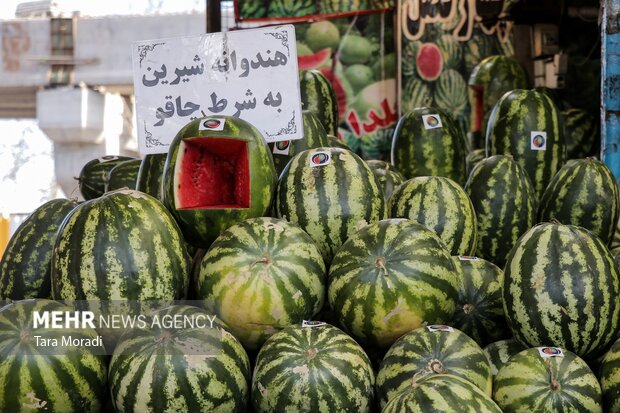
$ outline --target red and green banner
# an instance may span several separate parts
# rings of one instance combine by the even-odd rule
[[[330,80],[338,98],[340,123],[339,134],[352,150],[367,159],[387,159],[390,150],[393,128],[398,119],[396,74],[397,70],[397,57],[395,53],[394,26],[394,14],[390,12],[382,12],[295,25],[300,69],[318,69]]]

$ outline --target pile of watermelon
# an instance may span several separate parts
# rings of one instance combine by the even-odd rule
[[[0,263],[0,299],[9,301],[0,314],[0,412],[48,411],[53,412],[398,412],[620,412],[620,262],[619,190],[611,171],[598,159],[574,157],[592,140],[592,128],[570,126],[580,112],[560,112],[548,94],[540,90],[518,89],[508,91],[488,110],[485,148],[474,150],[450,113],[431,107],[416,108],[402,116],[392,138],[391,162],[362,159],[332,136],[339,116],[336,97],[320,71],[301,73],[304,108],[304,139],[268,145],[254,126],[239,118],[225,117],[221,132],[201,127],[210,117],[193,120],[180,130],[166,153],[135,159],[111,156],[92,160],[83,166],[78,182],[84,202],[57,199],[40,206],[15,232]],[[211,319],[207,327],[139,326],[121,331],[111,328],[34,328],[42,312],[78,310],[129,315]],[[100,344],[63,348],[40,344],[41,336],[50,343],[67,335]]]

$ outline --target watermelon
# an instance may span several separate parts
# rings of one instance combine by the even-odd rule
[[[198,247],[207,248],[223,230],[236,223],[249,218],[264,216],[269,209],[276,183],[276,174],[272,157],[269,152],[269,148],[260,132],[248,122],[241,119],[227,116],[221,117],[210,116],[193,120],[182,128],[171,143],[164,169],[163,180],[164,203],[172,213],[182,230],[186,241]]]
[[[454,118],[462,117],[468,108],[468,99],[466,82],[458,71],[453,69],[448,69],[443,72],[437,80],[434,96],[434,101],[437,106],[451,113]]]
[[[466,156],[466,175],[469,176],[475,165],[483,159],[485,158],[485,149],[476,149],[472,151]]]
[[[603,396],[605,411],[611,413],[616,413],[620,412],[620,399],[618,396],[620,393],[620,341],[616,341],[604,356],[600,369],[599,378]]]
[[[576,225],[587,229],[602,240],[606,244],[610,243],[614,234],[620,211],[619,190],[614,176],[610,169],[602,162],[592,158],[569,161],[554,177],[541,197],[538,213],[540,222],[549,221],[554,219],[564,224]]]
[[[297,224],[313,238],[326,262],[330,262],[334,254],[350,235],[356,233],[359,227],[385,218],[385,201],[382,190],[373,173],[364,161],[350,151],[340,148],[324,147],[300,152],[288,164],[279,179],[275,198],[276,216]]]
[[[312,0],[272,0],[268,2],[267,16],[272,17],[284,17],[288,18],[292,17],[301,16],[313,15],[318,13],[318,8],[316,3]]]
[[[41,325],[34,329],[34,312],[50,315],[52,311],[65,312],[74,312],[72,308],[50,300],[40,299],[33,299],[14,302],[0,309],[0,379],[3,387],[0,393],[0,411],[14,413],[47,412],[80,413],[85,412],[96,413],[100,412],[107,396],[107,374],[105,350],[98,340],[96,331],[91,328],[45,328]],[[63,340],[82,340],[83,345],[74,345],[73,342],[63,344]]]
[[[469,196],[476,212],[478,227],[478,239],[477,256],[486,259],[503,268],[506,256],[521,235],[534,225],[536,220],[536,196],[532,184],[524,170],[510,156],[496,155],[479,162],[473,169],[465,186],[465,190]]]
[[[407,218],[424,225],[435,232],[442,240],[452,255],[472,255],[476,251],[477,237],[477,223],[475,210],[468,196],[460,185],[448,178],[435,176],[422,176],[405,181],[393,194],[388,205],[389,216],[393,218]]]
[[[306,70],[320,68],[324,66],[329,63],[332,53],[330,48],[325,48],[314,53],[308,54],[302,54],[300,48],[301,45],[298,41],[298,66],[299,70]]]
[[[489,118],[486,136],[486,152],[487,156],[498,154],[512,155],[515,161],[524,168],[531,180],[538,198],[540,198],[552,178],[564,164],[566,157],[566,149],[559,111],[551,99],[544,94],[533,90],[526,90],[518,89],[507,93],[497,102]]]
[[[344,65],[351,66],[357,64],[365,64],[369,62],[377,45],[372,42],[369,38],[355,34],[348,34],[343,37],[338,50],[338,55],[339,59]]]
[[[315,22],[308,25],[304,35],[306,43],[314,52],[328,48],[335,51],[338,47],[340,42],[340,33],[337,26],[331,21],[327,20]],[[298,25],[295,30],[297,30],[302,25]]]
[[[458,273],[444,245],[434,233],[421,225],[405,219],[387,219],[364,227],[351,236],[336,253],[330,266],[328,278],[328,294],[329,304],[346,330],[363,345],[386,348],[393,344],[401,335],[426,323],[441,323],[449,321],[454,313]]]
[[[502,411],[490,397],[467,380],[451,374],[431,374],[415,378],[407,388],[392,398],[382,411],[382,413],[426,413],[430,412],[479,413],[501,413]]]
[[[463,55],[462,45],[461,41],[457,40],[452,34],[444,34],[438,39],[436,44],[439,48],[441,50],[443,63],[443,67],[448,70],[453,69],[457,70],[460,69]]]
[[[284,220],[272,218],[253,218],[231,226],[217,238],[201,261],[196,280],[196,292],[199,299],[203,299],[206,308],[229,325],[232,332],[246,348],[258,349],[269,336],[291,324],[299,323],[316,315],[324,304],[326,269],[321,255],[311,238],[299,227]]]
[[[396,188],[397,188],[405,181],[401,174],[394,170],[378,168],[371,168],[380,185],[382,186],[383,192],[385,196],[386,201],[389,201]]]
[[[52,253],[51,276],[53,298],[63,300],[164,300],[185,298],[188,287],[188,259],[181,232],[170,214],[159,201],[147,194],[134,190],[118,190],[105,194],[101,197],[81,204],[71,211],[60,227]]]
[[[507,362],[512,356],[527,348],[514,338],[507,339],[501,340],[488,344],[483,350],[490,364],[493,376],[496,376],[498,372]]]
[[[418,75],[424,80],[429,81],[434,81],[439,77],[443,69],[443,55],[441,50],[435,43],[422,43],[417,51],[416,60],[416,67]]]
[[[506,264],[503,290],[504,310],[514,336],[523,344],[529,346],[559,346],[586,358],[593,358],[601,354],[610,346],[617,335],[620,316],[620,303],[617,299],[620,288],[620,278],[611,255],[603,243],[585,229],[576,226],[553,223],[543,223],[532,228],[521,237],[508,256]]]
[[[350,150],[352,150],[351,149],[344,140],[342,140],[332,135],[327,135],[328,140],[328,144],[324,146],[337,147],[345,149]]]
[[[468,152],[465,139],[459,127],[450,114],[439,108],[424,107],[415,109],[401,117],[396,127],[393,138],[391,152],[391,162],[407,180],[417,176],[444,176],[462,185],[466,179],[465,173],[466,169],[465,158]]]
[[[138,172],[142,161],[139,159],[134,159],[126,161],[120,163],[111,169],[106,176],[105,185],[105,192],[109,192],[114,190],[123,188],[136,189]]]
[[[108,156],[110,155],[94,159],[86,163],[81,170],[78,179],[80,192],[85,200],[88,200],[96,198],[102,195],[105,191],[105,181],[110,170],[120,163],[126,161],[134,159],[135,158],[124,156]]]
[[[564,349],[553,347],[538,347],[524,350],[513,356],[508,361],[499,371],[494,380],[493,398],[497,403],[504,413],[523,412],[575,412],[603,413],[601,389],[596,377],[585,362],[573,353]]]
[[[175,305],[156,311],[146,322],[146,327],[138,327],[127,332],[121,338],[110,361],[109,376],[111,394],[116,413],[170,412],[232,412],[245,413],[249,397],[250,364],[246,352],[234,336],[227,331],[224,324],[205,310],[185,305]],[[173,326],[166,327],[164,322],[167,318],[180,320],[178,329]]]
[[[251,393],[252,403],[255,413],[294,412],[307,412],[320,413],[343,412],[368,413],[372,410],[374,375],[370,361],[364,351],[354,340],[337,328],[321,322],[289,327],[271,336],[258,353],[252,379]]]
[[[459,279],[459,295],[455,313],[451,325],[455,326],[472,338],[481,346],[511,336],[504,313],[502,297],[503,271],[491,262],[475,257],[460,257],[452,257],[456,265],[461,271],[462,275]]]
[[[164,167],[167,155],[167,153],[161,154],[147,154],[142,161],[140,167],[137,178],[136,189],[146,193],[160,200],[162,199],[162,180]]]
[[[586,111],[581,109],[573,108],[561,111],[561,116],[563,120],[565,136],[567,148],[567,159],[578,159],[598,155],[600,151],[600,135],[599,126],[600,120],[596,118]]]
[[[470,337],[458,330],[444,325],[429,325],[411,331],[399,338],[387,352],[381,364],[377,377],[376,390],[382,408],[400,392],[411,386],[411,381],[415,382],[416,378],[429,373],[433,374],[450,374],[461,377],[477,387],[490,397],[492,389],[492,376],[490,366],[481,348]]]
[[[303,123],[303,136],[301,139],[286,141],[282,141],[269,144],[272,154],[277,175],[279,175],[286,165],[294,155],[304,150],[309,149],[326,146],[331,146],[326,131],[318,117],[308,110],[302,111]]]
[[[259,2],[252,0],[238,0],[238,5],[239,15],[241,20],[247,19],[258,18],[262,18],[266,16],[267,12],[266,6],[263,2]]]
[[[526,71],[524,69],[515,58],[503,55],[493,55],[482,60],[473,70],[470,75],[468,82],[470,93],[470,104],[472,109],[471,130],[484,132],[491,112],[498,100],[505,94],[510,91],[517,89],[525,89],[529,87],[529,83]]]
[[[337,135],[338,119],[338,103],[335,92],[329,80],[319,70],[302,70],[299,75],[300,83],[300,93],[303,110],[308,110],[315,114],[323,125],[327,133],[333,135]]]
[[[375,159],[373,160],[366,160],[367,165],[373,170],[380,169],[388,170],[393,171],[397,171],[395,167],[389,162],[382,160]]]
[[[52,252],[52,248],[56,238],[56,233],[64,219],[78,203],[74,201],[65,199],[55,199],[45,203],[33,211],[30,215],[17,229],[9,241],[0,261],[0,300],[10,299],[17,300],[28,298],[48,298],[51,293],[50,268]]]

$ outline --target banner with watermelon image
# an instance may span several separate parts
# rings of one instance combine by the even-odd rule
[[[391,143],[393,128],[398,119],[397,113],[396,55],[395,50],[393,12],[383,12],[358,16],[300,24],[295,24],[299,65],[299,69],[318,69],[330,80],[338,98],[340,123],[339,136],[354,152],[367,159],[388,159]]]
[[[507,7],[511,6],[516,1],[494,0],[450,0],[439,2],[427,2],[423,0],[401,0],[398,9],[398,47],[401,58],[400,65],[399,101],[401,114],[420,106],[434,106],[442,108],[453,114],[465,133],[469,132],[470,116],[470,108],[467,83],[472,69],[484,58],[493,55],[515,55],[511,41],[511,23],[500,19]]]
[[[346,1],[332,0],[234,0],[235,22],[244,22],[284,21],[289,22],[345,17],[395,9],[395,3],[389,0],[350,0]]]

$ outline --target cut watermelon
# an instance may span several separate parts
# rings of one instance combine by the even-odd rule
[[[321,72],[330,82],[335,92],[338,104],[338,112],[339,118],[343,118],[345,114],[347,107],[347,95],[345,91],[341,81],[338,76],[339,75],[334,74],[331,70],[326,68],[321,70]]]
[[[298,70],[306,70],[319,68],[325,65],[326,62],[330,59],[331,55],[331,49],[327,48],[324,49],[312,54],[302,55],[298,55]]]
[[[443,68],[443,56],[438,46],[433,43],[423,43],[419,49],[416,58],[416,63],[417,71],[421,78],[428,81],[435,81],[440,75]]]
[[[232,208],[249,208],[250,201],[248,147],[247,142],[242,140],[221,138],[199,139],[187,138],[181,144],[182,159],[180,163],[178,197],[180,209],[188,209],[209,208],[213,209]]]

